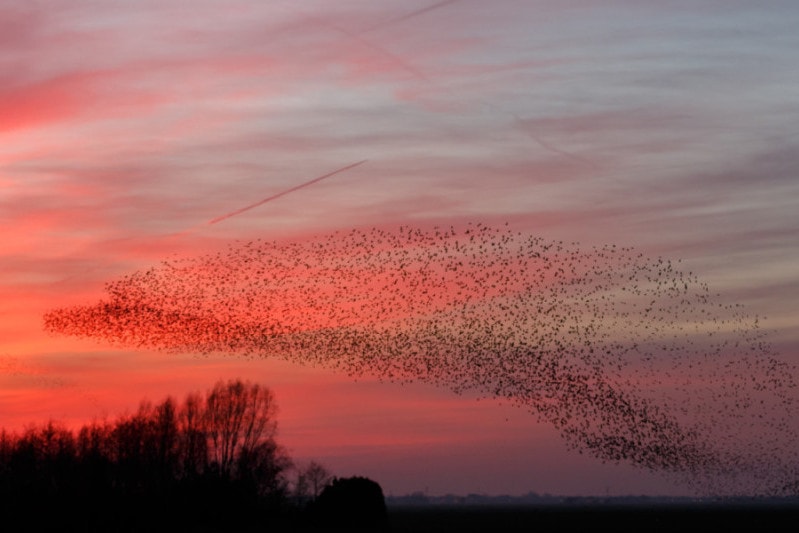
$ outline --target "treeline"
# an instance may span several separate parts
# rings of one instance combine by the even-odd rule
[[[170,397],[157,404],[143,402],[135,413],[109,421],[94,421],[73,431],[53,422],[16,433],[0,432],[0,506],[6,523],[17,519],[27,530],[138,531],[170,530],[217,531],[244,530],[257,523],[259,529],[284,522],[291,513],[296,513],[297,503],[319,494],[320,472],[311,481],[305,473],[297,478],[317,484],[297,483],[290,487],[288,475],[293,462],[276,441],[276,403],[270,388],[238,380],[218,383],[204,394],[192,393],[179,402]]]

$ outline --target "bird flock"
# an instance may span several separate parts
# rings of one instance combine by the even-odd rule
[[[107,298],[93,305],[54,309],[44,315],[45,329],[56,333],[97,338],[121,346],[203,354],[217,353],[276,358],[394,381],[423,381],[464,393],[500,398],[530,411],[538,419],[552,424],[572,448],[604,461],[623,462],[671,475],[704,491],[716,493],[778,494],[793,491],[799,478],[795,447],[797,427],[793,413],[796,368],[779,359],[755,318],[742,305],[726,302],[693,274],[683,272],[670,259],[648,257],[630,248],[609,245],[587,249],[499,227],[471,223],[459,228],[360,229],[292,242],[234,242],[224,251],[196,257],[171,259],[107,284]]]

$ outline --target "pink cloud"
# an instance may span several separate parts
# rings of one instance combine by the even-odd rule
[[[85,77],[77,76],[67,76],[30,85],[0,90],[0,132],[35,126],[45,123],[68,119],[76,115],[82,107],[81,103],[88,95],[90,86]]]

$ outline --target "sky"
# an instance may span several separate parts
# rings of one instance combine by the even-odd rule
[[[613,244],[681,262],[726,303],[742,304],[760,323],[782,361],[799,365],[799,110],[798,5],[792,1],[476,1],[151,1],[129,2],[66,1],[0,2],[0,397],[0,425],[13,430],[52,418],[73,425],[134,410],[140,401],[208,389],[218,380],[239,377],[270,385],[280,405],[279,439],[297,461],[318,460],[338,475],[365,475],[379,481],[387,494],[430,493],[684,494],[687,489],[666,476],[626,464],[606,464],[568,449],[554,428],[516,406],[419,383],[396,384],[276,359],[219,354],[173,353],[111,346],[99,339],[72,338],[43,331],[42,316],[51,309],[102,299],[105,284],[169,258],[214,253],[236,240],[264,239],[288,242],[355,228],[436,227],[480,222],[589,247]]]

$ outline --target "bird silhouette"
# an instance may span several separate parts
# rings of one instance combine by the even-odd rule
[[[355,229],[297,242],[263,241],[235,242],[219,253],[165,261],[106,284],[107,298],[95,304],[56,309],[44,314],[45,329],[62,334],[93,337],[118,345],[179,352],[236,354],[248,357],[274,357],[392,381],[422,381],[451,389],[456,393],[470,392],[511,402],[556,427],[568,445],[604,461],[629,463],[655,471],[668,472],[696,488],[715,492],[775,493],[799,479],[795,447],[797,432],[793,410],[796,372],[771,347],[757,319],[740,305],[726,303],[693,273],[680,271],[669,258],[649,257],[630,248],[613,245],[587,248],[482,224],[469,224],[462,228]]]

